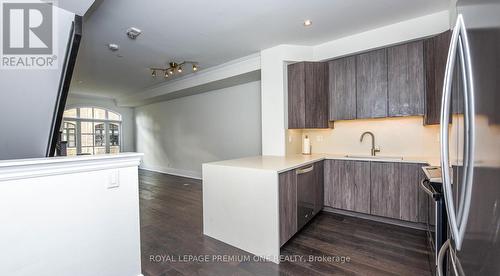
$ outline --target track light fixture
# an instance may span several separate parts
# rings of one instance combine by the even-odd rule
[[[198,63],[193,61],[184,61],[180,63],[172,62],[169,63],[169,67],[165,68],[149,68],[151,69],[153,78],[157,77],[156,76],[156,71],[164,73],[164,77],[168,79],[169,75],[174,75],[174,73],[182,73],[183,71],[183,66],[189,63],[192,67],[192,72],[194,72],[198,71],[199,67],[198,68]]]

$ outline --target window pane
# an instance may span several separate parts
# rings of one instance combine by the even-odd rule
[[[76,122],[72,121],[64,121],[63,124],[63,130],[62,128],[63,133],[62,137],[62,141],[67,141],[67,147],[70,148],[75,148],[76,146]]]
[[[93,123],[91,122],[81,122],[81,133],[84,134],[92,134],[94,133],[93,128]]]
[[[77,115],[76,108],[71,109],[67,110],[66,110],[63,115],[63,117],[77,118],[76,117]]]
[[[93,147],[94,143],[94,135],[81,134],[81,143],[82,147]]]
[[[68,149],[68,155],[83,154],[95,154],[116,153],[120,152],[121,114],[100,108],[90,107],[67,109],[64,114],[64,118],[72,118],[64,121],[61,127],[63,141],[67,141]]]
[[[121,120],[121,116],[118,114],[114,112],[108,111],[108,119],[111,120],[119,121]]]
[[[104,120],[107,118],[105,117],[106,111],[104,109],[94,108],[94,119]]]
[[[93,118],[93,111],[92,113],[93,108],[80,108],[80,118],[84,118],[91,119]]]
[[[120,129],[118,124],[110,123],[109,126],[109,136],[110,146],[119,146],[120,144],[119,138],[120,136],[119,129]]]
[[[96,124],[94,128],[95,130],[95,146],[101,146],[105,147],[106,146],[105,133],[105,128],[104,123],[98,123],[100,124]]]

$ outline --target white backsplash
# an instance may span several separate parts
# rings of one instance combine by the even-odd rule
[[[292,130],[287,130],[287,154],[301,153],[302,138],[306,135],[310,136],[312,147],[312,153],[352,154],[369,155],[371,147],[371,137],[366,136],[361,144],[360,139],[361,134],[366,131],[374,132],[376,145],[382,150],[377,155],[390,156],[439,157],[439,125],[423,126],[423,118],[419,116],[413,117],[390,118],[335,121],[333,129],[324,129],[318,130],[314,129]]]

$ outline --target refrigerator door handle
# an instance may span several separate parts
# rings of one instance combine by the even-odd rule
[[[475,111],[474,88],[470,50],[467,32],[462,16],[460,16],[461,26],[461,34],[459,43],[461,47],[461,53],[462,67],[465,91],[464,92],[464,101],[465,111],[464,113],[465,121],[464,162],[464,170],[463,180],[465,192],[462,193],[461,200],[461,207],[459,211],[459,236],[458,241],[460,242],[459,246],[456,246],[456,250],[460,250],[465,234],[469,216],[472,193],[475,158]]]
[[[450,244],[450,240],[447,240],[442,246],[439,251],[438,253],[437,260],[437,274],[438,276],[442,276],[444,275],[443,271],[444,271],[443,267],[443,263],[446,253],[449,248]]]
[[[451,263],[451,268],[453,269],[454,275],[458,276],[465,275],[465,274],[459,265],[457,264],[456,255],[452,248],[450,247],[451,243],[452,242],[448,239],[442,246],[439,251],[438,253],[437,260],[437,267],[436,271],[438,276],[443,276],[444,274],[444,269],[443,265],[444,261],[447,251],[449,251]]]
[[[460,250],[465,233],[470,207],[472,184],[472,173],[474,161],[474,98],[470,52],[467,34],[462,15],[460,13],[457,18],[457,22],[452,35],[446,67],[445,74],[441,107],[440,126],[441,161],[442,175],[444,194],[450,229],[455,243],[456,250]],[[465,101],[465,146],[464,163],[466,166],[464,169],[464,191],[461,196],[460,201],[460,209],[457,218],[451,184],[449,153],[449,123],[450,110],[452,77],[455,64],[457,50],[458,48],[462,63],[461,68],[465,86],[465,93],[464,97]]]

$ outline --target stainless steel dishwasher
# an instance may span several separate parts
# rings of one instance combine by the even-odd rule
[[[314,215],[315,205],[316,199],[314,183],[316,182],[315,177],[314,164],[310,165],[302,168],[296,169],[297,185],[297,228],[299,229],[303,227]]]

